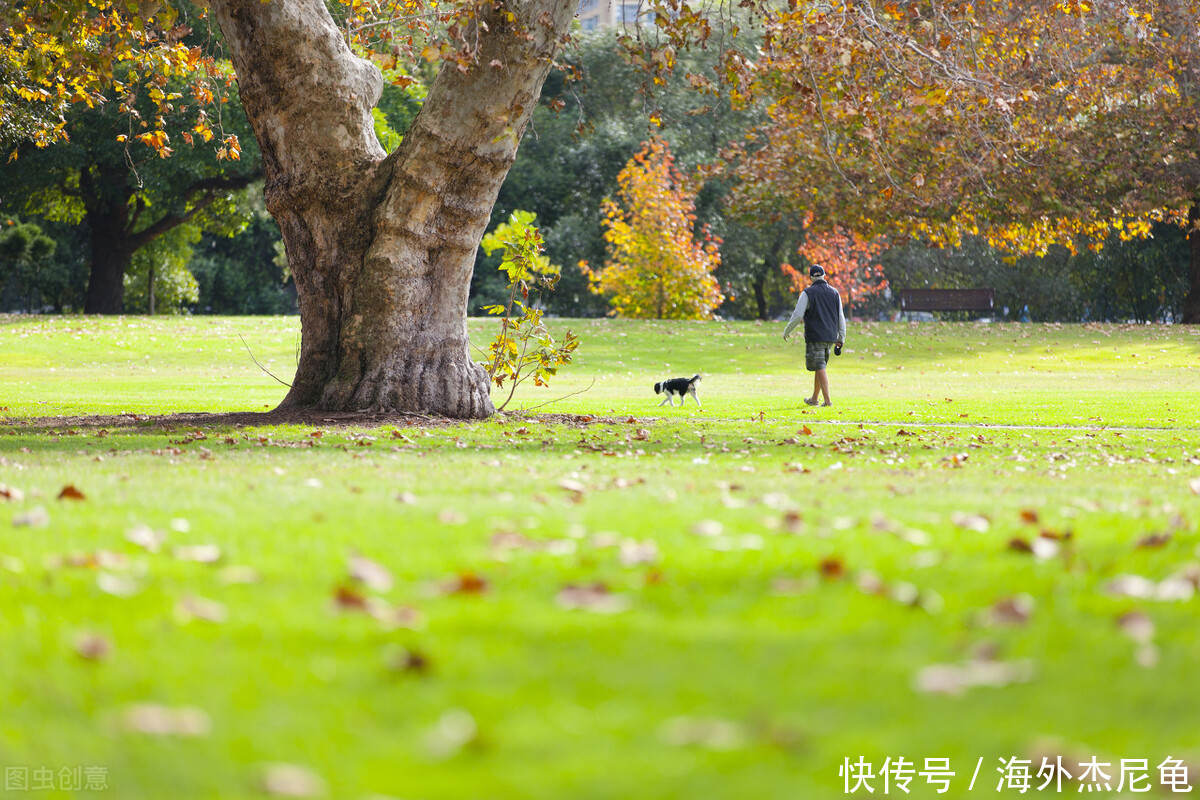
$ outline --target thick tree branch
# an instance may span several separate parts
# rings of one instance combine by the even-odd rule
[[[147,206],[143,197],[138,196],[133,215],[128,224],[127,229],[128,231],[132,231],[137,228],[137,223],[142,213]]]
[[[134,252],[168,231],[193,219],[195,215],[213,202],[221,192],[242,189],[262,177],[258,171],[246,175],[229,177],[212,177],[201,179],[188,188],[184,194],[185,204],[191,204],[190,208],[182,214],[167,214],[141,231],[132,232],[143,205],[139,199],[138,208],[129,226],[130,233],[127,238],[130,252]],[[197,195],[204,195],[197,201]]]
[[[284,201],[280,194],[306,198],[316,214],[330,203],[362,202],[357,196],[376,165],[386,157],[374,132],[371,110],[381,97],[383,78],[376,66],[352,53],[322,0],[294,0],[266,3],[256,0],[213,0],[212,9],[225,37],[239,81],[240,95],[262,152],[266,182],[265,192],[268,208],[276,208]],[[329,164],[338,164],[341,169],[330,171]]]

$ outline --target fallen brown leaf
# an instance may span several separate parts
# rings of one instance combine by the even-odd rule
[[[1071,541],[1074,537],[1074,532],[1069,530],[1065,531],[1058,531],[1047,528],[1039,531],[1039,537],[1046,539],[1062,542]]]
[[[178,560],[210,564],[215,563],[221,559],[221,551],[218,545],[214,544],[177,545],[173,550],[173,557]]]
[[[578,481],[570,479],[564,479],[559,481],[558,486],[562,489],[574,495],[576,500],[580,499],[587,491],[587,487]]]
[[[443,582],[441,586],[442,593],[449,594],[481,595],[490,590],[490,584],[486,579],[474,572],[468,571],[459,574]]]
[[[1185,565],[1175,576],[1190,582],[1195,589],[1200,590],[1200,563],[1192,562]]]
[[[677,717],[666,722],[662,727],[661,736],[666,743],[673,746],[696,746],[715,751],[728,751],[738,749],[745,746],[749,738],[744,726],[734,721],[715,718]]]
[[[580,585],[570,584],[564,587],[556,597],[558,604],[567,609],[579,609],[592,611],[598,613],[617,613],[627,610],[629,606],[628,598],[612,593],[604,583],[600,582]]]
[[[630,567],[638,565],[655,563],[659,558],[659,550],[656,543],[652,540],[639,541],[632,539],[624,539],[619,546],[619,561],[623,566]]]
[[[119,597],[127,597],[135,595],[140,591],[140,587],[135,579],[127,575],[122,575],[109,572],[102,572],[96,575],[97,587],[107,594]]]
[[[57,500],[64,500],[81,501],[86,499],[84,493],[73,485],[69,484],[63,487],[57,496]]]
[[[1015,552],[1032,553],[1032,547],[1028,540],[1022,537],[1012,537],[1007,544],[1007,549]]]
[[[1186,601],[1191,599],[1196,591],[1196,587],[1185,573],[1169,577],[1158,583],[1142,576],[1121,573],[1108,583],[1105,588],[1107,593],[1118,596],[1124,596],[1142,599],[1152,599],[1160,601]]]
[[[298,765],[282,763],[264,765],[260,779],[262,791],[266,794],[285,797],[315,797],[326,793],[326,786],[324,780],[312,770]]]
[[[464,747],[477,740],[479,733],[477,723],[470,713],[460,708],[445,712],[425,737],[425,747],[432,757],[440,759],[448,758],[456,754]]]
[[[1046,560],[1055,557],[1060,552],[1060,546],[1057,539],[1039,536],[1034,539],[1031,543],[1031,551],[1035,558],[1039,560]]]
[[[211,729],[211,721],[207,713],[200,709],[192,706],[170,707],[157,704],[142,703],[132,705],[126,708],[123,715],[124,728],[129,731],[155,736],[197,737],[207,735]]]
[[[166,539],[166,534],[154,530],[145,525],[138,524],[126,532],[126,540],[152,553],[157,553]]]
[[[892,584],[888,594],[892,600],[906,606],[914,607],[920,604],[921,594],[919,589],[916,585],[909,582],[900,581]]]
[[[345,583],[341,583],[334,588],[334,603],[336,608],[340,610],[366,610],[367,599],[357,585]]]
[[[1116,623],[1121,631],[1136,642],[1144,644],[1150,642],[1153,638],[1155,630],[1154,623],[1148,615],[1140,611],[1130,611],[1117,618]]]
[[[393,580],[391,574],[385,567],[378,563],[358,554],[352,554],[349,560],[349,577],[371,589],[383,592],[389,591],[393,585]]]
[[[380,623],[382,628],[386,630],[393,630],[398,628],[411,629],[417,629],[423,626],[425,618],[421,611],[410,606],[394,605],[379,597],[366,598],[365,605],[366,612]]]
[[[224,605],[216,601],[196,596],[188,595],[178,602],[175,607],[175,616],[180,622],[185,624],[193,620],[197,620],[215,623],[224,623],[227,619],[227,613]]]
[[[422,652],[401,647],[386,654],[385,663],[387,668],[394,672],[418,673],[423,674],[429,672],[431,665],[430,659]]]
[[[92,661],[102,661],[111,656],[113,649],[111,642],[103,635],[87,632],[79,635],[75,641],[75,652],[82,658]]]
[[[1156,645],[1151,642],[1146,642],[1139,645],[1135,652],[1135,660],[1138,665],[1144,668],[1149,669],[1156,667],[1159,661],[1159,651]]]
[[[979,686],[1001,687],[1015,683],[1029,682],[1033,675],[1033,663],[1029,660],[1004,662],[974,659],[961,664],[936,664],[922,668],[915,677],[914,687],[918,692],[962,695],[967,689]]]
[[[991,625],[1023,625],[1027,623],[1032,613],[1034,606],[1033,598],[1027,594],[1019,594],[1014,596],[1003,598],[992,605],[988,611],[988,619]]]
[[[258,571],[251,567],[243,565],[229,565],[222,568],[218,573],[218,579],[225,584],[253,584],[258,582],[260,578]]]
[[[782,577],[773,579],[771,583],[771,594],[779,596],[798,596],[812,592],[816,588],[817,582],[815,577],[810,574],[800,578],[790,578]]]
[[[859,572],[855,580],[855,584],[859,590],[866,594],[881,595],[887,593],[887,588],[880,575],[872,570],[864,570]]]
[[[835,556],[830,556],[823,559],[818,565],[818,572],[824,578],[834,580],[844,577],[846,570],[845,566],[842,560]]]
[[[953,512],[950,518],[952,523],[961,528],[981,533],[986,533],[990,528],[990,523],[986,516],[979,514],[974,514],[959,512]]]
[[[46,509],[42,506],[37,506],[25,512],[15,515],[12,520],[12,527],[43,527],[49,524],[50,518]]]
[[[1138,540],[1136,547],[1140,549],[1156,549],[1161,548],[1167,544],[1172,538],[1172,534],[1168,533],[1158,533],[1145,536]]]

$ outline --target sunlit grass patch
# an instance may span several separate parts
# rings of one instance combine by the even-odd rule
[[[0,766],[104,768],[109,797],[257,797],[272,776],[332,797],[842,797],[842,759],[949,757],[958,774],[947,796],[961,797],[979,757],[993,792],[998,758],[1200,759],[1192,678],[1200,653],[1194,632],[1200,483],[1197,338],[1186,328],[854,324],[845,354],[831,365],[835,408],[814,411],[799,401],[812,386],[798,347],[779,341],[782,325],[566,321],[584,338],[578,361],[548,388],[518,395],[527,407],[595,385],[531,414],[442,426],[407,417],[372,426],[334,424],[248,426],[146,416],[187,411],[255,411],[276,404],[286,390],[254,366],[237,335],[279,377],[289,379],[298,333],[293,319],[8,319],[0,328],[0,485],[0,704]],[[653,381],[700,371],[702,406],[659,407]],[[914,797],[936,791],[918,780]],[[487,323],[470,322],[480,342]]]

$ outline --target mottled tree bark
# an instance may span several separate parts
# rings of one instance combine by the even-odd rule
[[[1189,245],[1190,287],[1184,301],[1181,322],[1188,324],[1200,324],[1200,198],[1193,202],[1189,212],[1187,239]]]
[[[284,407],[432,413],[467,419],[493,414],[487,375],[470,357],[466,322],[467,298],[476,250],[558,45],[575,9],[575,0],[527,0],[483,7],[477,64],[464,73],[448,62],[440,71],[419,114],[398,149],[386,159],[375,136],[370,111],[379,98],[383,80],[373,64],[352,55],[321,0],[214,0],[212,8],[229,44],[243,102],[264,158],[266,204],[280,226],[298,291],[302,328],[300,362]]]

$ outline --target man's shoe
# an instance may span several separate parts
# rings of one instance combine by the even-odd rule
[[[818,405],[818,400],[811,398],[805,398],[804,403],[810,406],[814,406]]]

